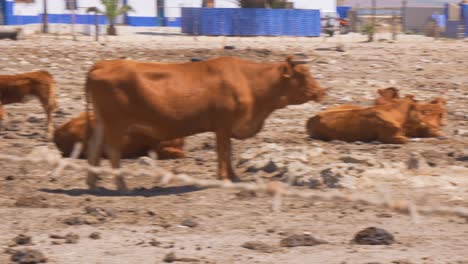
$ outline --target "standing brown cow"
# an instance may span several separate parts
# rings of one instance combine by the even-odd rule
[[[51,139],[53,131],[53,119],[52,115],[56,108],[55,87],[55,82],[52,76],[46,71],[35,71],[37,72],[32,72],[14,75],[0,75],[0,129],[4,114],[3,105],[24,102],[30,97],[34,97],[38,98],[47,115],[47,138]]]
[[[231,138],[244,139],[251,137],[260,131],[266,118],[275,110],[294,104],[301,104],[311,100],[320,101],[325,92],[311,75],[308,68],[303,65],[304,61],[295,61],[291,56],[281,63],[258,63],[231,57],[223,57],[204,61],[175,64],[147,63],[125,60],[100,61],[94,65],[88,73],[85,90],[87,99],[91,100],[96,116],[96,127],[89,146],[88,162],[95,166],[99,164],[101,146],[104,138],[108,147],[108,154],[113,168],[119,168],[123,137],[127,129],[134,127],[160,140],[179,138],[205,132],[214,132],[216,136],[218,163],[218,178],[226,180],[238,180],[231,163]],[[89,172],[87,182],[90,189],[96,189],[97,175]],[[123,177],[120,175],[116,177],[116,185],[120,191],[128,190]]]

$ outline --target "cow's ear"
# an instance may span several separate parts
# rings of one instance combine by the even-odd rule
[[[416,102],[415,97],[414,99],[414,95],[407,95],[404,97],[410,99],[415,102]]]
[[[382,89],[378,89],[377,92],[379,95],[384,96],[384,90]]]

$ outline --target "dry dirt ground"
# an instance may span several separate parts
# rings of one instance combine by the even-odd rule
[[[98,59],[130,58],[146,61],[180,62],[195,57],[207,58],[222,55],[232,55],[259,61],[281,61],[289,53],[302,52],[318,59],[311,66],[311,71],[329,91],[327,99],[321,103],[309,103],[276,111],[269,117],[263,130],[254,138],[234,142],[236,169],[245,182],[259,178],[265,181],[293,178],[294,188],[300,191],[323,193],[333,192],[366,194],[370,197],[412,200],[417,204],[455,206],[468,206],[468,42],[406,37],[394,44],[387,41],[361,43],[359,38],[341,39],[345,52],[335,52],[336,40],[269,38],[220,39],[161,36],[100,43],[31,36],[21,41],[0,41],[0,74],[10,74],[42,69],[50,71],[56,79],[59,109],[55,115],[55,126],[60,124],[84,110],[83,86],[86,70]],[[115,187],[110,177],[103,177],[102,185],[109,190],[98,195],[86,191],[84,171],[67,170],[55,177],[50,176],[51,168],[43,164],[0,162],[0,263],[9,263],[13,251],[25,248],[36,249],[43,253],[50,263],[161,263],[165,261],[205,263],[468,263],[468,219],[452,216],[426,216],[416,219],[385,209],[342,202],[336,203],[290,198],[284,198],[280,212],[272,212],[272,198],[267,195],[212,188],[202,189],[177,183],[162,187],[151,177],[127,177],[127,183],[136,190],[123,197],[112,191]],[[394,86],[423,100],[442,95],[448,100],[448,124],[444,128],[447,137],[438,139],[415,139],[405,145],[389,145],[374,143],[323,142],[308,139],[305,133],[305,120],[324,108],[341,103],[371,105],[377,88]],[[44,115],[36,100],[27,103],[6,106],[8,117],[4,131],[0,132],[0,153],[23,156],[43,148],[54,150],[54,145],[44,140]],[[187,138],[187,159],[157,162],[161,167],[190,175],[198,179],[214,179],[216,166],[213,135],[206,133]],[[350,242],[357,232],[371,226],[382,228],[394,235],[395,243],[388,245],[358,245]],[[312,246],[282,247],[280,241],[288,236],[308,234],[329,243]],[[411,152],[417,152],[421,170],[414,173],[405,170],[404,165]],[[151,169],[144,158],[124,161],[124,167]],[[31,245],[15,245],[12,240],[20,234],[31,236]],[[235,50],[221,50],[222,41],[236,46]],[[246,247],[241,246],[247,242],[260,242]]]

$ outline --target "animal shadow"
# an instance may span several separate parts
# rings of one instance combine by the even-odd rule
[[[116,190],[112,190],[104,188],[100,188],[97,190],[82,189],[78,188],[68,189],[40,189],[40,191],[53,194],[63,194],[71,196],[75,196],[90,195],[108,197],[119,196],[138,197],[136,196],[147,197],[153,197],[170,195],[174,195],[199,191],[205,189],[205,188],[198,187],[193,185],[187,185],[183,186],[157,187],[147,189],[143,187],[137,188],[123,193]]]

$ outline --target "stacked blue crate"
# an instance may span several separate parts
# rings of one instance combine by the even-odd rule
[[[239,9],[238,11],[239,23],[239,31],[241,36],[255,36],[256,34],[256,30],[258,22],[257,20],[257,16],[256,9],[250,8],[246,9]]]
[[[270,10],[269,25],[270,28],[269,33],[270,36],[279,36],[283,34],[284,23],[284,19],[285,13],[283,9],[272,9],[274,10]]]
[[[293,12],[294,14],[294,10],[290,9],[285,9],[287,10],[282,10],[282,16],[280,17],[282,21],[282,25],[284,25],[280,28],[281,32],[280,31],[281,35],[286,36],[294,35],[293,34],[294,30],[295,32],[294,24],[292,18],[294,17]]]
[[[271,16],[267,9],[257,8],[255,9],[254,22],[255,27],[252,28],[252,32],[254,36],[267,36],[270,32],[270,16]]]
[[[465,30],[465,37],[468,37],[468,4],[463,4],[461,5],[462,13],[462,19],[464,20]]]
[[[251,8],[241,9],[231,8],[182,8],[182,32],[187,34],[216,35],[220,35],[231,36],[235,35],[244,36],[278,36],[282,35],[291,36],[320,36],[321,29],[320,22],[320,10],[314,10],[275,9]]]
[[[338,6],[336,9],[338,14],[340,18],[347,18],[347,13],[351,8],[351,6]]]
[[[182,33],[191,34],[193,34],[193,15],[192,15],[194,8],[182,8],[181,11],[181,27]]]
[[[307,23],[305,24],[307,27],[307,32],[306,36],[320,36],[322,30],[321,27],[321,14],[319,10],[307,10],[308,15],[307,18]]]

